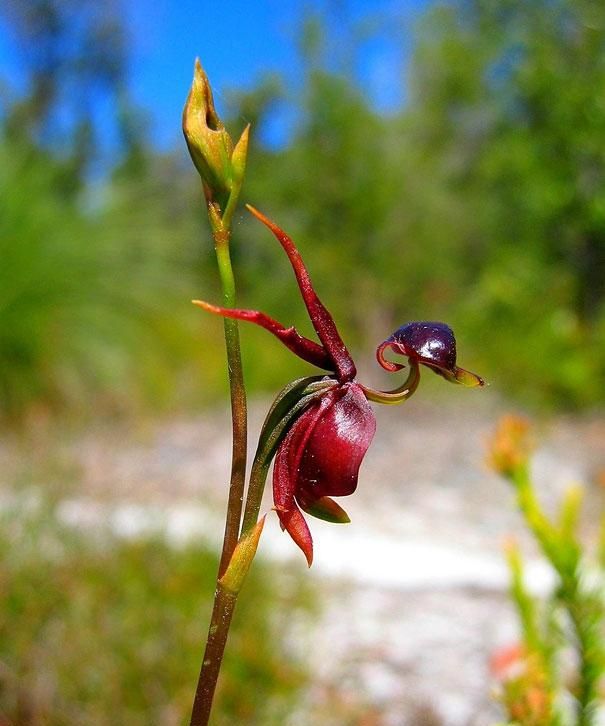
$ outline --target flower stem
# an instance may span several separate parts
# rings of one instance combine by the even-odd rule
[[[222,553],[219,568],[219,577],[224,574],[238,540],[245,480],[247,445],[247,407],[240,347],[238,324],[236,320],[224,318],[224,328],[230,388],[232,423],[232,461],[229,494]],[[214,233],[216,253],[223,291],[223,299],[226,306],[235,306],[235,285],[229,250],[229,234]]]
[[[193,82],[183,110],[182,128],[192,160],[201,178],[209,222],[212,231],[225,307],[235,307],[236,290],[229,248],[232,222],[244,180],[250,127],[246,127],[235,145],[217,114],[209,81],[198,59],[196,59]],[[212,703],[237,594],[232,591],[227,593],[220,580],[228,569],[237,546],[242,512],[245,481],[247,444],[247,409],[237,320],[225,319],[224,326],[232,416],[232,454],[230,482],[224,536],[208,638],[198,681],[191,719],[191,726],[206,726],[209,720]],[[242,562],[236,561],[230,582],[242,582],[245,573]],[[242,550],[244,559],[249,555],[253,557],[256,547],[247,546]]]
[[[232,422],[232,456],[229,492],[222,551],[219,566],[213,607],[204,656],[199,675],[190,722],[191,726],[207,726],[237,595],[226,591],[218,581],[226,571],[238,541],[242,510],[245,481],[247,446],[247,406],[240,346],[238,323],[232,319],[224,319],[224,328],[230,391]],[[231,220],[235,203],[239,190],[229,198],[225,214],[221,216],[219,207],[208,199],[208,215],[214,239],[216,255],[225,306],[234,307],[236,303],[236,290],[229,248]]]
[[[215,592],[214,603],[206,646],[199,680],[194,701],[190,726],[207,726],[209,719],[214,695],[230,626],[236,602],[237,595],[227,591],[219,583]]]

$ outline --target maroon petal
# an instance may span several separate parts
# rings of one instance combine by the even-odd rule
[[[302,549],[310,568],[313,558],[313,543],[311,534],[304,518],[299,509],[295,500],[295,492],[297,483],[296,472],[292,469],[291,464],[297,442],[303,438],[306,429],[316,418],[320,402],[313,404],[297,419],[279,447],[275,459],[273,474],[273,494],[275,509],[278,515],[282,528],[288,532],[294,541]]]
[[[359,468],[375,433],[376,425],[374,414],[359,385],[350,382],[328,392],[332,394],[333,401],[316,421],[312,430],[308,430],[304,445],[299,448],[300,458],[298,465],[296,494],[309,503],[326,496],[345,496],[353,493],[357,485]]]
[[[379,362],[386,370],[393,371],[401,369],[401,364],[391,362],[385,359],[384,354],[388,347],[395,352],[407,356],[409,359],[427,366],[443,377],[452,382],[461,383],[468,386],[481,386],[485,383],[479,376],[456,365],[456,343],[453,331],[449,326],[441,322],[412,322],[402,326],[377,348],[377,358]]]
[[[313,555],[312,537],[298,505],[309,513],[331,521],[340,522],[348,521],[346,514],[329,496],[343,496],[353,493],[356,489],[360,465],[374,435],[376,426],[374,415],[359,385],[355,383],[346,383],[327,391],[298,418],[279,447],[275,461],[273,477],[274,504],[282,526],[304,553],[310,566]]]

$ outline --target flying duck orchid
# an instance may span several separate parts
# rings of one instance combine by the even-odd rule
[[[383,368],[392,372],[401,370],[405,365],[387,360],[384,354],[388,349],[407,358],[410,371],[404,383],[392,391],[379,391],[357,382],[355,365],[336,327],[333,318],[317,296],[301,256],[293,242],[280,228],[249,204],[247,209],[273,233],[288,256],[319,343],[303,336],[293,327],[287,327],[259,311],[223,308],[197,299],[195,304],[214,314],[255,323],[271,333],[300,358],[327,372],[326,376],[295,381],[284,389],[268,415],[259,446],[266,460],[274,455],[273,490],[274,506],[282,526],[304,553],[310,567],[313,556],[313,540],[302,511],[328,521],[341,523],[350,521],[347,514],[332,498],[353,494],[357,486],[359,469],[375,433],[376,421],[369,401],[389,404],[403,402],[415,392],[420,378],[420,365],[427,366],[447,380],[473,387],[485,384],[480,377],[456,366],[456,344],[452,330],[442,322],[411,322],[399,328],[377,348],[377,360]]]

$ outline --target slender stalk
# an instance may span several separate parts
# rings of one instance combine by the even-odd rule
[[[224,318],[224,329],[229,376],[232,420],[232,458],[229,494],[222,553],[219,568],[219,578],[224,574],[238,540],[242,509],[242,505],[245,480],[247,445],[247,407],[240,347],[238,324],[236,320]],[[223,291],[223,298],[225,306],[235,306],[235,284],[229,250],[229,234],[217,232],[214,234],[216,254]]]
[[[245,128],[235,146],[216,111],[209,81],[198,59],[196,59],[193,80],[183,111],[182,128],[192,160],[201,178],[214,243],[225,306],[235,308],[236,292],[229,248],[232,221],[244,178],[248,146],[249,126]],[[227,570],[238,541],[245,481],[247,442],[247,409],[237,320],[225,319],[224,326],[232,416],[232,457],[230,483],[223,545],[219,567],[213,608],[206,647],[198,681],[191,719],[191,726],[206,726],[210,716],[211,707],[237,595],[226,591],[220,581]]]
[[[577,652],[579,667],[579,679],[576,696],[576,726],[592,726],[595,718],[595,705],[598,700],[598,690],[604,656],[603,649],[600,643],[599,627],[602,620],[602,607],[599,599],[587,592],[582,584],[580,571],[580,552],[570,536],[567,541],[562,540],[552,524],[544,514],[539,504],[532,485],[527,466],[521,466],[512,477],[517,489],[518,505],[527,523],[560,578],[560,602],[566,610],[571,623],[574,635],[574,645]]]
[[[242,512],[245,481],[247,444],[247,407],[240,347],[238,324],[236,320],[224,319],[224,329],[230,390],[232,421],[232,457],[230,483],[223,544],[217,579],[217,585],[204,656],[199,675],[190,722],[191,726],[207,726],[209,719],[213,700],[237,595],[224,590],[218,582],[226,570],[238,540]],[[212,202],[208,202],[208,214],[213,234],[215,249],[225,306],[234,307],[236,303],[236,290],[229,249],[230,231],[229,226],[237,194],[232,194],[226,209],[230,212],[222,217],[219,209]]]
[[[237,595],[226,591],[219,583],[215,592],[214,603],[202,667],[194,701],[190,726],[207,726],[210,716],[214,694],[236,601]]]

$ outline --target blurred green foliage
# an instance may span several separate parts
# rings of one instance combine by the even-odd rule
[[[583,489],[576,485],[565,492],[556,516],[548,516],[539,500],[530,470],[533,445],[531,432],[527,421],[509,416],[502,419],[491,443],[491,463],[512,485],[524,524],[534,538],[553,574],[554,586],[548,597],[539,600],[527,588],[522,555],[515,541],[508,543],[507,556],[511,579],[510,593],[519,617],[521,633],[520,642],[494,658],[494,670],[501,682],[500,697],[512,726],[596,726],[602,718],[604,705],[603,686],[605,671],[605,561],[603,557],[605,538],[605,518],[601,516],[601,529],[596,554],[580,538],[580,519]]]
[[[232,130],[236,136],[246,120],[253,121],[253,136],[243,196],[278,221],[299,244],[318,288],[352,345],[370,361],[373,348],[399,325],[413,319],[443,319],[457,331],[462,364],[481,373],[502,392],[542,406],[577,408],[603,404],[605,382],[605,12],[595,3],[573,0],[493,3],[483,0],[430,4],[416,30],[405,108],[389,116],[378,114],[346,65],[337,66],[320,17],[302,32],[305,74],[301,86],[289,94],[279,76],[265,79],[250,91],[232,94]],[[129,410],[133,405],[201,401],[223,391],[221,324],[188,307],[191,297],[217,298],[210,237],[202,222],[201,195],[183,147],[173,158],[156,154],[126,100],[121,70],[98,60],[103,83],[113,83],[123,150],[114,172],[93,184],[87,170],[95,155],[94,135],[87,119],[76,119],[78,143],[40,143],[40,130],[54,118],[62,84],[61,67],[49,81],[37,65],[29,70],[46,90],[40,102],[8,104],[3,115],[0,244],[0,411],[12,418],[39,406]],[[233,254],[242,306],[259,308],[310,333],[286,260],[267,232],[241,214],[235,225]],[[244,329],[245,373],[251,390],[274,389],[305,370],[262,331]],[[259,132],[281,102],[294,107],[299,121],[284,149],[264,147]]]
[[[193,685],[197,678],[207,617],[211,607],[217,560],[201,542],[175,549],[160,539],[121,541],[100,530],[96,536],[62,526],[46,507],[7,508],[0,516],[0,722],[20,726],[70,726],[77,723],[104,726],[118,722],[131,725],[175,726],[189,722]],[[308,680],[297,653],[288,647],[284,633],[291,628],[292,619],[313,609],[309,593],[295,576],[279,574],[263,563],[255,563],[236,612],[217,694],[215,722],[217,726],[238,723],[265,725],[283,724]]]
[[[35,404],[78,408],[93,411],[99,401],[107,398],[108,408],[128,409],[152,398],[158,404],[174,392],[175,358],[181,363],[187,356],[200,365],[197,319],[189,309],[188,302],[196,265],[184,240],[163,234],[174,211],[162,204],[162,182],[149,183],[114,180],[111,189],[103,190],[103,208],[84,211],[79,196],[64,191],[65,164],[34,148],[6,139],[0,139],[0,370],[0,395],[2,414],[15,417]]]

